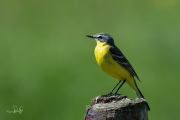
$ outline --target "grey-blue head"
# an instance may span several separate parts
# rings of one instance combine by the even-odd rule
[[[86,35],[87,37],[94,38],[96,40],[101,42],[105,42],[110,45],[114,45],[114,40],[113,39],[109,34],[105,33],[97,33],[99,34],[91,35]]]

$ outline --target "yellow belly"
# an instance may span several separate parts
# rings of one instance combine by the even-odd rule
[[[96,60],[98,64],[104,72],[111,76],[120,80],[130,80],[132,77],[130,73],[123,67],[114,60],[111,55],[109,51],[109,48],[112,47],[106,44],[107,43],[102,43],[98,41],[97,40],[97,45],[95,49],[95,54]]]

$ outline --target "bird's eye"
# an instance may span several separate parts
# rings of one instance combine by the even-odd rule
[[[97,37],[101,39],[102,37],[103,36],[99,36]]]

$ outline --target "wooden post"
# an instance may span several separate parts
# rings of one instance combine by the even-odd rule
[[[142,98],[140,99],[131,99],[133,98],[128,99],[126,96],[117,94],[119,95],[106,96],[108,95],[102,95],[92,99],[91,105],[87,105],[86,108],[86,112],[84,118],[84,120],[148,120],[148,113],[147,115],[148,109],[146,104],[146,100]]]

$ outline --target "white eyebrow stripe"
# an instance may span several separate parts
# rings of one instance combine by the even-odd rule
[[[104,38],[108,39],[109,37],[104,35],[100,35],[97,37],[102,36]]]
[[[103,38],[109,39],[109,37],[104,35],[98,35],[97,38],[100,36]]]

